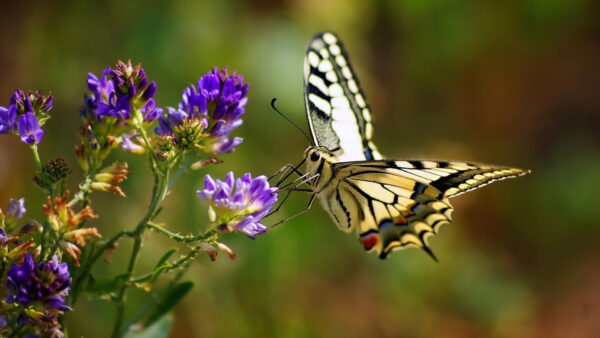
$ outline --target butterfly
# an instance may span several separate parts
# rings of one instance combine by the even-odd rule
[[[313,194],[311,200],[316,196],[341,230],[356,233],[362,246],[368,251],[375,251],[383,260],[393,251],[412,246],[423,249],[435,259],[427,241],[428,237],[436,234],[440,226],[450,222],[453,209],[449,199],[492,182],[528,174],[528,170],[499,166],[448,161],[384,159],[372,141],[373,130],[370,110],[340,39],[330,31],[316,35],[308,42],[304,62],[304,93],[307,117],[313,144],[304,151],[307,175],[314,178],[309,182]]]

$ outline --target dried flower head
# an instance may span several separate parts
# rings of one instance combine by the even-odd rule
[[[51,188],[55,184],[65,179],[72,171],[64,158],[58,158],[49,161],[44,164],[41,171],[37,171],[33,178],[33,179],[39,187],[46,188]]]

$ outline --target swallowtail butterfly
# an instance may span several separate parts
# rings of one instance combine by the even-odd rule
[[[370,109],[341,42],[335,34],[326,32],[315,35],[308,44],[304,62],[304,82],[306,111],[313,144],[304,151],[307,173],[316,178],[310,183],[314,196],[318,197],[339,228],[346,232],[356,232],[363,247],[369,251],[376,251],[380,258],[385,258],[390,252],[410,246],[420,247],[434,257],[427,243],[427,237],[436,234],[440,226],[451,221],[452,207],[448,199],[496,181],[523,175],[530,171],[507,167],[451,161],[403,160],[384,159],[371,140],[373,132]]]

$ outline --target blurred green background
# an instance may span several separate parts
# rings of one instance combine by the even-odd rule
[[[215,65],[240,72],[251,85],[244,124],[235,133],[246,140],[234,153],[223,156],[224,164],[207,168],[210,174],[221,178],[228,171],[270,174],[286,163],[299,161],[307,143],[304,137],[268,107],[271,97],[277,97],[280,110],[305,127],[302,80],[304,46],[315,32],[335,30],[345,43],[374,113],[375,141],[388,157],[450,159],[503,164],[532,169],[530,176],[496,184],[455,199],[454,222],[429,242],[440,260],[438,264],[416,248],[394,253],[385,262],[363,252],[355,237],[341,233],[318,204],[306,214],[253,241],[234,233],[220,238],[239,254],[235,262],[222,255],[214,263],[200,256],[187,275],[197,286],[175,310],[174,337],[600,337],[600,223],[597,211],[600,186],[600,43],[599,2],[591,0],[526,0],[504,1],[429,0],[377,1],[348,0],[229,1],[112,1],[101,3],[78,1],[1,2],[0,104],[5,106],[15,89],[37,88],[54,93],[55,104],[40,151],[44,160],[63,155],[76,168],[72,151],[88,71],[97,74],[120,59],[142,62],[150,79],[158,83],[157,104],[175,107],[183,89]],[[97,192],[94,207],[101,216],[95,223],[107,238],[123,227],[132,228],[146,208],[151,182],[145,160],[118,153],[113,159],[127,159],[134,173],[124,185],[128,199]],[[41,217],[42,198],[31,182],[33,166],[28,149],[15,137],[0,137],[0,205],[5,208],[10,197],[27,196],[28,217]],[[174,187],[160,219],[179,232],[199,232],[206,221],[206,205],[194,195],[205,173],[191,172]],[[110,303],[83,299],[70,317],[70,336],[106,337],[114,316]],[[138,272],[146,272],[172,244],[158,235],[147,236]],[[111,265],[100,264],[97,272],[113,276],[122,271],[131,248],[128,243],[119,246]],[[308,196],[294,196],[279,217],[301,210]],[[144,292],[129,292],[130,309],[149,298]],[[71,181],[73,190],[80,175],[77,170]]]

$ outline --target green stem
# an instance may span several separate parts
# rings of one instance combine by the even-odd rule
[[[165,265],[161,267],[158,271],[159,275],[166,272],[172,271],[176,269],[189,262],[197,256],[203,249],[199,246],[194,246],[188,253],[188,254],[171,264]],[[133,283],[139,283],[144,282],[150,279],[155,275],[156,271],[145,274],[141,276],[134,278],[129,282]]]
[[[114,245],[121,237],[126,236],[132,237],[133,232],[128,230],[122,230],[107,241],[88,259],[80,270],[81,271],[78,276],[74,278],[74,280],[71,294],[72,296],[72,305],[74,305],[78,298],[80,286],[80,283],[89,275],[91,268],[98,259],[104,254],[106,250]]]
[[[174,276],[172,280],[151,299],[144,305],[144,307],[125,324],[119,333],[120,337],[126,334],[129,327],[139,320],[148,310],[150,310],[163,295],[165,293],[172,288],[175,283],[181,278],[187,269],[187,265],[186,267]]]
[[[133,273],[141,247],[142,241],[142,236],[146,226],[150,219],[154,214],[159,204],[163,199],[167,191],[166,187],[168,179],[168,173],[157,173],[155,170],[155,181],[151,203],[145,215],[133,231],[134,243],[128,266],[127,273],[129,276]],[[117,305],[117,317],[113,328],[112,337],[120,337],[121,330],[125,330],[126,328],[121,328],[124,312],[124,304],[123,300],[128,286],[126,283],[117,293],[116,297],[114,299]],[[153,169],[156,162],[153,161]]]
[[[180,242],[189,243],[199,241],[205,241],[211,237],[215,234],[214,230],[207,231],[206,233],[198,235],[182,235],[172,232],[157,224],[151,222],[147,222],[147,227],[157,231],[162,234],[176,241]]]
[[[89,196],[89,194],[91,190],[92,176],[94,174],[88,174],[84,179],[83,183],[79,185],[79,189],[80,189],[68,203],[68,207],[72,207],[77,203],[85,199],[88,194]]]
[[[180,177],[188,168],[191,162],[192,162],[192,158],[189,156],[181,155],[183,156],[183,160],[179,163],[178,170],[174,173],[172,177],[169,181],[166,189],[170,189],[171,187]]]
[[[35,144],[30,146],[30,147],[32,150],[34,158],[34,161],[36,165],[38,171],[42,172],[42,166],[40,158],[38,151],[37,145]]]
[[[154,165],[152,169],[155,170],[155,166],[157,162],[158,164],[158,159],[156,154],[153,149],[148,139],[146,131],[143,127],[141,127],[137,128],[137,130],[140,134],[144,142],[146,149],[152,157],[152,161]]]
[[[48,245],[47,240],[50,227],[49,222],[48,224],[47,218],[44,222],[42,229],[41,240],[41,257],[46,257],[46,253]]]

